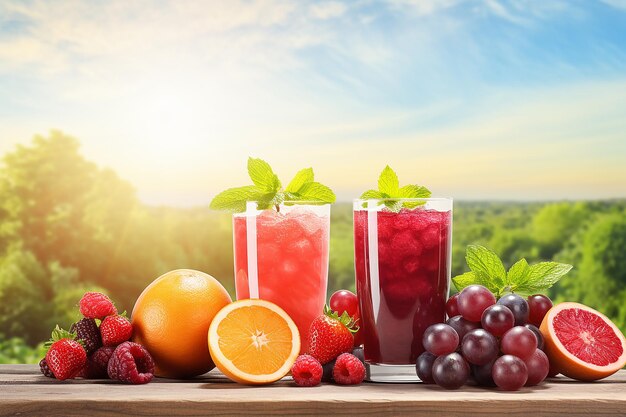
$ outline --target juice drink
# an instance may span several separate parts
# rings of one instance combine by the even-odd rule
[[[361,324],[364,340],[364,353],[367,364],[410,365],[412,377],[416,358],[423,352],[422,341],[423,332],[429,325],[445,321],[445,303],[448,296],[450,275],[451,215],[451,200],[444,199],[450,206],[437,202],[413,209],[402,208],[398,213],[390,210],[383,205],[363,209],[363,201],[355,202],[354,221],[356,286],[360,304]]]
[[[322,313],[326,297],[328,270],[329,246],[330,206],[294,205],[296,206],[280,206],[280,213],[273,209],[233,215],[235,280],[237,299],[259,298],[273,302],[285,310],[298,326],[301,338],[301,353],[308,349],[306,339],[311,322]]]

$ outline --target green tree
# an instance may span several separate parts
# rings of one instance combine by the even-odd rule
[[[576,203],[555,203],[544,206],[534,217],[532,223],[532,235],[539,245],[540,256],[544,259],[551,259],[557,252],[561,250],[567,241],[587,219],[592,214],[583,202]]]
[[[557,289],[559,299],[577,301],[598,309],[614,320],[621,329],[626,332],[626,283],[626,257],[624,257],[624,248],[626,248],[626,212],[617,213],[601,214],[581,233],[579,238],[574,241],[572,246],[558,256],[577,266],[572,272],[572,276],[562,281]]]

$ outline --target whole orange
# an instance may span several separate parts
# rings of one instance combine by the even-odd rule
[[[153,358],[156,366],[155,375],[172,378],[187,378],[206,373],[215,366],[210,356],[206,341],[209,327],[214,317],[220,309],[232,301],[227,291],[214,277],[200,271],[185,269],[180,269],[166,273],[155,280],[141,293],[134,306],[131,319],[133,326],[133,340],[145,346]]]

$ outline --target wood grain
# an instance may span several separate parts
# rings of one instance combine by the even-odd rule
[[[232,383],[216,371],[195,379],[185,381],[158,379],[147,385],[137,386],[122,385],[109,380],[84,380],[58,381],[43,377],[34,365],[0,365],[0,416],[36,415],[59,416],[99,416],[117,414],[140,416],[162,415],[175,416],[218,415],[241,416],[273,415],[336,416],[465,416],[469,415],[546,416],[626,416],[626,369],[604,380],[593,383],[580,383],[564,377],[554,378],[539,386],[512,393],[508,393],[468,386],[456,391],[447,391],[433,386],[421,384],[381,384],[365,383],[358,386],[344,387],[327,384],[312,388],[298,388],[287,378],[271,386],[249,387]]]

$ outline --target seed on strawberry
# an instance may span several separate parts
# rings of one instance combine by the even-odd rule
[[[337,384],[344,385],[353,385],[361,383],[365,376],[365,367],[359,358],[349,353],[343,353],[337,358],[333,372],[333,378]]]
[[[340,316],[325,306],[323,314],[314,319],[310,327],[308,336],[309,354],[315,358],[323,365],[331,361],[344,352],[351,352],[354,344],[353,332],[356,332],[354,320],[345,312]]]
[[[80,312],[85,318],[101,319],[101,320],[108,316],[117,314],[117,310],[111,300],[104,294],[97,292],[86,292],[79,302]]]
[[[318,360],[307,354],[298,356],[291,369],[292,376],[296,384],[303,387],[312,387],[320,384],[322,378],[323,370],[321,365]]]
[[[62,380],[73,378],[78,374],[85,365],[87,357],[86,353],[81,344],[74,340],[67,338],[63,338],[53,343],[47,353],[45,359],[51,371],[57,379]]]
[[[50,378],[55,378],[54,374],[53,373],[50,369],[47,363],[45,358],[42,358],[39,363],[40,370],[43,375]]]
[[[108,363],[108,376],[112,379],[133,384],[143,384],[152,381],[154,370],[154,362],[148,351],[142,345],[131,342],[125,342],[116,347]]]
[[[130,322],[126,317],[119,315],[105,317],[100,326],[100,330],[103,346],[116,346],[130,339],[132,335],[132,326]]]
[[[94,319],[90,318],[84,318],[73,324],[70,328],[70,333],[76,333],[78,339],[82,340],[86,351],[88,355],[92,353],[102,346],[100,331]]]

